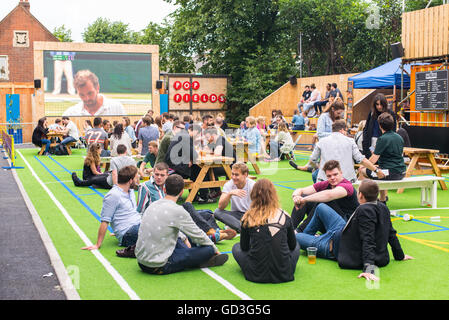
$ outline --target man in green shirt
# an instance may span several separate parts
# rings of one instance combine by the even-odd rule
[[[155,164],[157,164],[161,162],[165,162],[165,156],[172,139],[178,132],[185,129],[185,125],[182,121],[178,120],[177,120],[173,122],[173,125],[172,130],[168,130],[160,141],[159,147],[158,154],[156,158]]]
[[[139,161],[138,164],[139,172],[140,176],[145,176],[149,175],[152,171],[154,167],[157,156],[159,152],[158,144],[157,141],[150,141],[148,144],[148,152],[145,156],[143,161]],[[149,163],[151,166],[151,168],[146,169],[146,165]]]
[[[378,163],[378,167],[374,172],[362,166],[359,170],[359,180],[366,178],[375,180],[379,179],[386,180],[400,180],[404,178],[406,170],[406,166],[404,162],[403,155],[404,140],[395,131],[394,119],[387,111],[378,116],[378,121],[382,134],[377,140],[374,152],[368,160],[374,164]],[[380,190],[380,201],[386,203],[387,199],[387,190]],[[378,177],[377,175],[379,171],[383,172]]]

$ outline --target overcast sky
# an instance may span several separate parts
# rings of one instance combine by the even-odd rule
[[[145,28],[149,22],[160,23],[169,14],[174,11],[175,6],[161,0],[58,0],[29,0],[31,12],[49,31],[53,32],[55,28],[64,25],[72,31],[72,39],[76,42],[82,42],[82,33],[86,27],[100,17],[109,19],[111,21],[120,21],[129,24],[129,28],[134,31],[139,31]],[[19,0],[0,0],[0,21],[19,4]]]

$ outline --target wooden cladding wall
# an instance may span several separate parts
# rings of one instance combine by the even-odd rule
[[[449,4],[424,9],[402,13],[402,44],[404,48],[404,59],[412,59],[438,57],[449,55]]]
[[[2,124],[6,123],[6,95],[11,94],[20,94],[20,115],[22,124],[22,128],[23,140],[24,143],[31,142],[32,132],[35,126],[33,123],[33,95],[35,91],[34,88],[34,82],[26,82],[22,83],[0,83],[0,123]]]
[[[356,74],[352,73],[350,74],[346,74],[322,76],[302,78],[297,78],[297,85],[291,85],[289,81],[250,109],[249,113],[253,116],[265,116],[268,123],[271,118],[271,111],[274,109],[280,109],[285,117],[289,117],[293,116],[293,113],[297,106],[306,85],[311,85],[313,82],[320,91],[322,98],[324,98],[327,83],[336,83],[343,95],[346,104],[347,92],[347,86],[348,78]],[[373,89],[355,89],[353,95],[355,103]]]

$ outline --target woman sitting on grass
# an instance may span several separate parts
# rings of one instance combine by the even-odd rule
[[[233,246],[232,252],[235,259],[239,265],[246,279],[253,282],[266,283],[280,283],[294,280],[294,275],[300,252],[299,244],[297,246],[294,230],[291,219],[287,213],[280,208],[278,196],[275,188],[272,182],[267,179],[260,179],[255,184],[250,195],[252,201],[249,209],[242,218],[242,223],[240,241]]]
[[[101,173],[100,166],[100,157],[101,147],[98,143],[94,143],[89,146],[88,152],[84,161],[83,172],[83,180],[80,180],[77,176],[75,172],[72,173],[72,179],[76,187],[77,186],[89,186],[94,185],[106,189],[110,189],[111,187],[107,181],[108,173]]]

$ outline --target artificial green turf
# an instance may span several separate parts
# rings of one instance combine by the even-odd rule
[[[449,285],[447,274],[449,263],[449,244],[438,244],[438,249],[400,237],[404,252],[417,259],[409,261],[394,261],[392,257],[389,265],[379,270],[381,279],[378,289],[368,285],[365,280],[356,279],[361,270],[344,270],[339,268],[336,262],[319,258],[316,265],[309,265],[303,252],[299,260],[295,275],[295,281],[281,284],[259,284],[246,281],[238,265],[231,255],[226,265],[210,269],[253,299],[449,299]],[[66,267],[76,265],[80,271],[80,286],[78,291],[82,299],[129,299],[91,252],[79,250],[84,245],[49,197],[27,169],[17,171],[22,182]],[[201,270],[191,270],[171,275],[155,276],[142,273],[134,259],[116,258],[117,240],[107,234],[100,252],[122,276],[141,299],[237,299],[239,298]],[[21,152],[42,180],[66,209],[77,224],[94,244],[96,240],[99,222],[34,158],[38,149],[22,149]],[[290,213],[292,207],[291,194],[295,188],[312,184],[310,173],[293,170],[285,160],[279,163],[259,163],[262,173],[257,179],[267,178],[275,183],[282,208]],[[64,168],[70,171],[82,169],[82,157],[86,150],[75,150],[72,156],[53,156],[54,161],[47,157],[38,157],[44,164],[94,211],[100,216],[102,201],[102,197],[89,188],[74,187],[69,173]],[[413,214],[416,219],[408,222],[393,217],[393,225],[399,233],[419,232],[440,229],[436,226],[449,227],[449,210],[426,210],[423,206],[423,210],[398,212]],[[389,209],[420,208],[420,189],[407,189],[401,194],[389,191]],[[444,242],[449,242],[449,231],[408,234],[404,236],[420,239]],[[438,207],[449,207],[448,191],[438,190]],[[220,242],[217,246],[221,252],[231,251],[233,244],[239,241],[238,237],[232,240]],[[208,205],[195,205],[199,209],[216,209],[217,203]],[[428,218],[419,218],[440,215],[442,221],[434,223]],[[302,164],[307,161],[307,154],[300,154],[297,163]],[[22,159],[18,156],[18,165],[24,165]],[[105,195],[108,190],[97,190]],[[250,174],[254,174],[252,167],[250,165]],[[437,226],[430,225],[422,222],[432,223]]]

